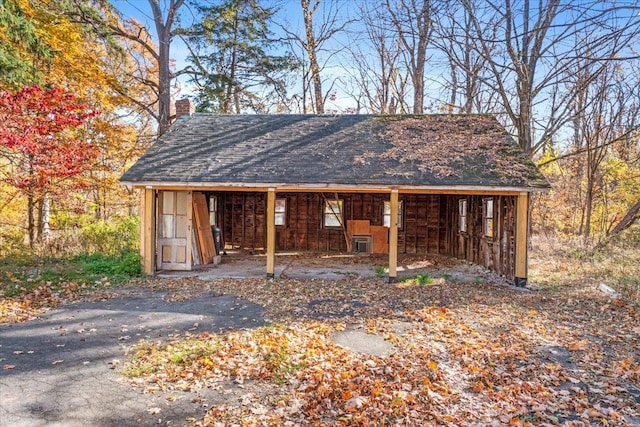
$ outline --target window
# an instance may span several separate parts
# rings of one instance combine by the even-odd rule
[[[286,219],[286,199],[282,198],[275,200],[275,226],[284,226]]]
[[[391,211],[391,206],[390,201],[384,201],[383,220],[383,226],[390,227]],[[397,224],[397,228],[402,228],[403,220],[403,202],[399,201],[398,209]]]
[[[459,232],[464,233],[468,232],[467,231],[467,200],[465,199],[461,199],[463,200],[459,200]]]
[[[324,227],[342,227],[343,204],[343,200],[325,200],[324,207]]]
[[[483,232],[484,236],[489,237],[493,237],[494,233],[494,221],[493,214],[494,216],[493,207],[493,199],[483,199]]]
[[[209,215],[210,225],[218,225],[216,224],[217,210],[217,197],[215,196],[209,196],[209,202],[208,206],[209,210]]]

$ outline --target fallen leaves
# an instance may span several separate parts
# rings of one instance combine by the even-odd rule
[[[19,296],[15,297],[7,297],[0,295],[0,323],[11,323],[27,321],[41,314],[47,310],[79,299],[99,299],[108,298],[112,295],[104,291],[98,291],[92,290],[90,286],[80,285],[73,281],[56,283],[54,287],[51,283],[45,283],[30,289]],[[107,286],[104,282],[100,286]]]
[[[160,390],[197,390],[206,386],[220,390],[222,398],[197,425],[447,425],[451,426],[552,425],[632,425],[640,420],[639,314],[633,304],[616,304],[592,286],[572,287],[531,292],[514,291],[486,275],[484,283],[460,283],[449,280],[428,286],[393,286],[376,279],[353,279],[341,281],[307,280],[230,280],[204,281],[193,278],[145,281],[142,285],[165,290],[168,298],[183,300],[206,290],[218,294],[234,294],[264,306],[264,312],[273,324],[264,328],[213,333],[206,318],[192,325],[190,333],[160,343],[143,342],[131,348],[128,361],[112,360],[108,366],[125,372],[150,393]],[[332,342],[332,333],[349,329],[355,326],[394,345],[388,356],[378,357],[348,350]],[[132,342],[123,326],[120,337],[127,346]]]
[[[612,305],[601,311],[603,297],[592,288],[554,294],[545,292],[523,293],[500,286],[449,283],[421,289],[384,285],[372,279],[337,282],[317,281],[231,281],[207,282],[201,286],[241,295],[253,301],[269,301],[264,310],[275,323],[268,327],[217,334],[204,332],[161,344],[144,343],[135,349],[125,371],[152,390],[220,387],[232,380],[247,391],[243,398],[214,406],[198,425],[448,425],[627,425],[630,420],[640,420],[640,403],[631,393],[640,382],[640,369],[637,359],[640,337],[636,332],[638,315],[632,307]],[[331,341],[332,333],[354,324],[393,343],[394,349],[389,356],[377,357],[348,350]]]
[[[392,147],[379,157],[397,159],[402,163],[414,161],[423,172],[427,170],[437,177],[459,176],[470,171],[483,176],[491,174],[493,178],[505,181],[526,177],[533,177],[539,179],[530,162],[523,162],[523,154],[514,141],[506,135],[505,131],[494,118],[487,116],[440,115],[404,117],[402,119],[390,118],[382,137],[391,141]]]

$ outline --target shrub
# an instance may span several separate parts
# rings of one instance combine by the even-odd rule
[[[99,253],[87,254],[82,254],[75,257],[73,261],[81,265],[82,274],[86,276],[95,275],[101,275],[120,278],[137,277],[141,276],[141,258],[138,253],[130,249],[121,251],[118,256],[110,256]]]
[[[123,251],[138,248],[139,246],[139,217],[127,216],[125,217],[119,217],[109,221],[101,221],[82,227],[80,231],[80,242],[84,252],[91,253],[99,252],[103,254],[115,256]]]

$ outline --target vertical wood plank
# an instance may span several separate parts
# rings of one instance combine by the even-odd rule
[[[144,273],[146,274],[146,256],[148,256],[146,245],[146,240],[147,236],[146,231],[146,190],[142,188],[139,192],[139,215],[140,219],[139,240],[139,248],[141,259],[141,266]]]
[[[517,196],[516,215],[516,233],[515,256],[515,282],[517,286],[525,286],[527,281],[527,275],[528,235],[528,215],[529,193],[523,192]]]
[[[267,273],[266,275],[268,279],[274,278],[275,264],[275,205],[276,195],[275,188],[269,188],[267,198]]]
[[[193,217],[193,221],[192,221],[196,234],[200,260],[202,264],[209,264],[213,262],[213,258],[217,255],[215,252],[215,246],[209,220],[207,202],[204,193],[196,192],[192,193]]]
[[[192,258],[192,249],[193,241],[192,243],[193,225],[193,210],[192,206],[193,202],[193,195],[192,191],[187,191],[186,210],[187,229],[186,236],[186,270],[191,270],[193,265]]]
[[[390,219],[389,242],[389,283],[395,283],[397,276],[397,263],[398,241],[398,229],[397,225],[398,209],[398,189],[392,189],[390,196]]]
[[[140,191],[141,203],[141,210],[140,214],[141,222],[140,248],[144,273],[148,275],[153,275],[155,271],[155,231],[156,227],[155,222],[155,190],[151,189],[144,189]]]

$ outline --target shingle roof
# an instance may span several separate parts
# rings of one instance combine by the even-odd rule
[[[481,115],[427,115],[405,116],[355,115],[223,115],[195,114],[181,117],[120,179],[126,183],[188,184],[193,183],[219,185],[230,183],[246,185],[279,183],[284,184],[451,186],[503,186],[523,188],[548,188],[548,182],[497,121],[493,117]]]

